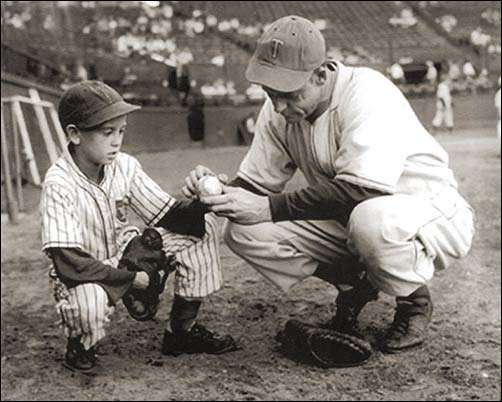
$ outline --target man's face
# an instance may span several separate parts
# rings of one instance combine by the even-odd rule
[[[273,104],[275,112],[280,114],[285,118],[288,123],[297,123],[305,119],[313,113],[318,106],[321,99],[321,87],[316,79],[314,74],[303,87],[296,91],[292,92],[280,92],[264,86],[263,88]]]

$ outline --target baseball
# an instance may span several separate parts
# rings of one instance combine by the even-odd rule
[[[198,180],[197,184],[199,193],[200,196],[204,196],[217,195],[221,194],[223,191],[222,185],[218,178],[214,176],[205,176]]]

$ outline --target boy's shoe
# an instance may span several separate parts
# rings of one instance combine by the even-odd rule
[[[183,331],[176,333],[165,330],[162,347],[162,354],[176,356],[184,353],[189,354],[198,353],[221,354],[239,349],[238,348],[236,342],[230,335],[221,336],[210,331],[200,324],[195,324],[190,331]]]
[[[91,372],[95,368],[96,364],[96,358],[92,349],[86,351],[83,346],[80,342],[80,338],[69,338],[68,340],[67,349],[65,357],[65,366],[71,370],[79,371],[85,373]]]

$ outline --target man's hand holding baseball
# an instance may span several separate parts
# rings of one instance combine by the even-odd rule
[[[190,199],[199,197],[197,186],[197,184],[202,177],[207,176],[214,176],[218,178],[220,182],[224,183],[228,182],[228,176],[224,174],[217,175],[210,169],[202,165],[198,165],[195,169],[193,169],[185,179],[185,186],[181,189],[184,196]]]
[[[225,217],[234,222],[245,225],[250,225],[264,222],[271,221],[271,212],[268,197],[264,196],[260,196],[241,188],[235,187],[223,186],[223,194],[219,195],[202,197],[201,201],[209,207],[211,211],[215,212],[219,216]]]

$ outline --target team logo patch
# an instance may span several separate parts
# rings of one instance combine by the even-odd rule
[[[128,221],[129,212],[128,205],[129,204],[127,199],[121,199],[115,201],[116,213],[116,218],[122,223],[127,223]]]
[[[280,46],[284,45],[284,42],[282,40],[276,39],[272,39],[273,46],[272,53],[272,58],[277,58],[279,49],[279,45]]]

